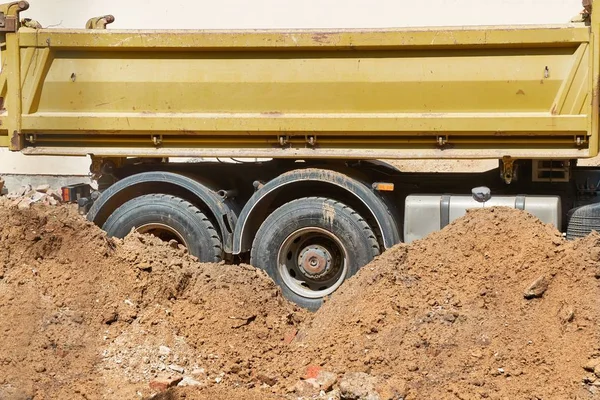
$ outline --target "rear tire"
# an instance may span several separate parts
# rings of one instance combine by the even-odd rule
[[[334,292],[342,283],[379,254],[380,250],[375,234],[363,218],[351,208],[332,199],[312,197],[300,199],[287,203],[276,210],[263,222],[254,239],[251,254],[251,264],[266,271],[281,288],[284,296],[302,307],[315,310],[322,306],[323,298]]]
[[[174,239],[183,244],[188,248],[189,253],[197,257],[201,262],[219,262],[223,259],[222,242],[218,233],[211,221],[206,217],[202,211],[187,201],[174,196],[163,194],[148,194],[133,199],[123,204],[113,212],[101,228],[111,236],[122,238],[129,234],[133,228],[143,233],[150,233],[165,240]]]

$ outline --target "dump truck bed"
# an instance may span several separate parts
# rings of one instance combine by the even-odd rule
[[[22,27],[15,33],[7,33],[0,81],[6,110],[0,117],[0,144],[30,154],[163,157],[180,156],[205,157],[242,157],[399,159],[404,158],[585,158],[598,154],[597,112],[598,48],[597,32],[585,25],[355,30],[216,31],[151,31],[34,29]]]

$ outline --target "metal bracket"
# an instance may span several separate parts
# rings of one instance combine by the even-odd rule
[[[280,135],[279,137],[278,135],[278,139],[280,146],[285,146],[289,141],[289,136]]]
[[[309,146],[315,146],[317,141],[317,140],[316,136],[312,136],[306,136],[306,142],[307,142]]]
[[[587,144],[587,140],[586,136],[576,136],[575,138],[575,142],[576,146],[581,147],[585,146]]]
[[[151,135],[152,141],[155,146],[159,146],[162,144],[163,140],[163,136],[161,135]]]
[[[502,160],[501,176],[503,180],[504,180],[506,184],[511,184],[511,183],[516,176],[515,172],[516,172],[515,166],[514,164],[515,160],[508,156],[504,156]]]
[[[439,147],[444,147],[448,142],[448,137],[447,135],[445,136],[437,136],[436,140],[438,148]]]
[[[110,24],[114,22],[115,18],[113,15],[103,15],[105,16],[94,17],[89,19],[86,24],[86,29],[106,29],[106,25]]]
[[[26,140],[26,141],[32,144],[35,144],[37,140],[37,135],[35,134],[34,134],[27,135]]]
[[[17,32],[20,25],[19,22],[19,13],[28,9],[30,4],[26,1],[19,1],[17,2],[13,2],[0,5],[0,32]]]

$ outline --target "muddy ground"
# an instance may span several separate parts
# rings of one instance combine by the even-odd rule
[[[309,313],[286,301],[272,281],[261,271],[245,265],[201,264],[174,243],[165,243],[153,237],[133,234],[123,240],[108,239],[103,232],[80,217],[72,207],[34,204],[31,209],[20,209],[0,200],[0,399],[311,399],[600,399],[600,235],[594,234],[575,242],[566,242],[558,231],[524,212],[502,208],[476,210],[423,240],[391,249],[364,268],[331,297],[317,313]]]

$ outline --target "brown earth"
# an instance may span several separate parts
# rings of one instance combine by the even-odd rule
[[[182,249],[152,237],[132,234],[124,240],[110,239],[67,206],[53,207],[35,205],[29,210],[19,210],[3,202],[0,213],[0,399],[143,399],[157,392],[148,385],[157,378],[178,377],[195,386],[173,388],[159,394],[156,399],[247,399],[314,398],[341,398],[359,398],[361,388],[380,399],[585,399],[599,397],[593,367],[600,362],[600,281],[600,235],[594,234],[575,242],[568,242],[553,228],[523,212],[501,208],[474,211],[424,240],[390,249],[344,285],[317,313],[310,314],[287,302],[267,275],[251,267],[199,263]],[[315,389],[306,379],[320,370],[334,374],[330,383]],[[531,299],[524,296],[532,282],[539,281]]]

